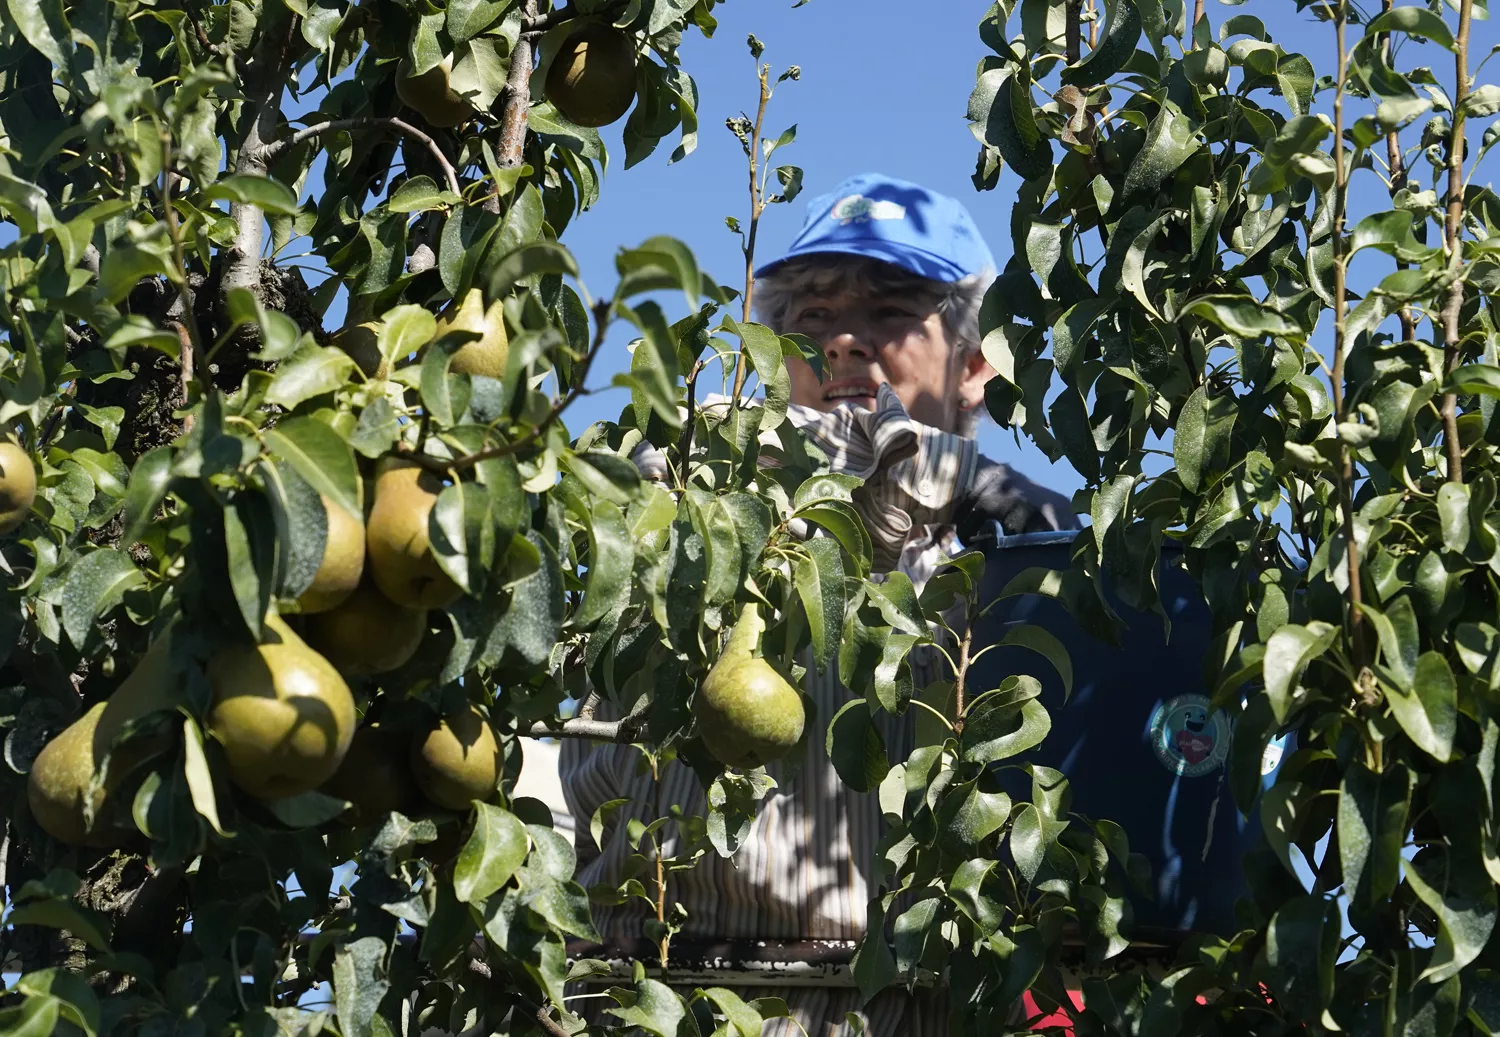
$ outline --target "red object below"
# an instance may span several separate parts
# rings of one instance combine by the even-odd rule
[[[1060,1010],[1052,1014],[1044,1016],[1033,1023],[1028,1029],[1035,1030],[1062,1027],[1068,1037],[1072,1037],[1071,1018],[1065,1011]],[[1037,1016],[1041,1011],[1029,991],[1023,994],[1022,1001],[1028,1019]],[[1075,1007],[1081,1010],[1085,1004],[1081,991],[1069,991],[1069,995]]]

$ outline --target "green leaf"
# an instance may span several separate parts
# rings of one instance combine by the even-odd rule
[[[1495,927],[1497,904],[1495,884],[1482,874],[1468,875],[1451,860],[1453,851],[1435,848],[1417,854],[1405,867],[1406,880],[1418,897],[1437,917],[1439,928],[1427,966],[1418,977],[1419,981],[1441,983],[1457,975],[1483,952]]]
[[[422,212],[460,201],[451,191],[439,189],[430,176],[419,175],[403,182],[391,195],[387,202],[387,206],[391,211],[405,213]]]
[[[1376,629],[1386,666],[1399,685],[1408,686],[1413,680],[1420,650],[1418,621],[1410,597],[1403,596],[1392,599],[1385,613],[1362,603],[1361,607]]]
[[[1443,544],[1447,549],[1456,553],[1462,553],[1468,545],[1470,537],[1469,505],[1470,501],[1469,487],[1464,483],[1445,482],[1438,488],[1437,507]]]
[[[867,926],[851,961],[851,968],[862,999],[867,1002],[894,982],[898,974],[894,958],[885,937],[885,911],[880,898],[875,896],[870,902],[868,909]]]
[[[336,952],[333,966],[334,996],[341,1037],[384,1037],[390,1030],[383,1024],[378,1028],[374,1021],[380,1004],[390,987],[390,981],[384,977],[387,949],[385,943],[378,936],[366,936],[343,945]]]
[[[157,252],[131,245],[119,244],[109,249],[103,258],[95,293],[100,302],[112,305],[123,301],[143,279],[158,276],[168,276],[169,270],[166,260]]]
[[[391,368],[418,352],[433,339],[437,331],[436,319],[426,307],[410,304],[393,307],[383,315],[376,333],[377,346],[384,361]]]
[[[61,1005],[57,999],[50,997],[29,997],[19,1005],[0,1010],[0,1032],[7,1037],[50,1037],[57,1032]]]
[[[1014,814],[1009,839],[1011,855],[1021,876],[1028,882],[1034,881],[1044,862],[1048,831],[1041,815],[1033,804],[1027,803],[1021,805]]]
[[[1406,831],[1410,792],[1410,772],[1404,765],[1392,764],[1379,776],[1356,760],[1351,762],[1342,779],[1336,820],[1341,867],[1346,896],[1367,905],[1380,903],[1390,897],[1400,879],[1401,850]]]
[[[996,646],[1012,645],[1025,648],[1043,656],[1057,672],[1063,683],[1064,701],[1071,697],[1073,685],[1073,670],[1067,649],[1059,639],[1044,627],[1031,624],[1019,624],[1009,628]]]
[[[682,1021],[686,1011],[678,994],[665,984],[639,975],[633,989],[611,988],[609,992],[619,1005],[604,1010],[619,1018],[628,1027],[637,1027],[657,1037],[677,1037],[679,1025]]]
[[[1077,86],[1093,86],[1104,82],[1122,69],[1134,54],[1142,32],[1142,18],[1134,0],[1114,0],[1109,5],[1102,32],[1098,42],[1087,56],[1078,64],[1062,69],[1061,82]]]
[[[46,968],[26,973],[17,980],[15,989],[31,998],[51,998],[59,1002],[63,1016],[80,1028],[90,1037],[94,1037],[100,1025],[100,1003],[98,997],[81,975],[56,968]]]
[[[456,482],[442,489],[428,516],[428,532],[433,556],[445,573],[468,594],[479,594],[483,589],[485,578],[494,564],[496,548],[496,531],[488,489],[478,482]]]
[[[975,925],[981,937],[986,938],[997,931],[1004,917],[1003,909],[991,898],[983,893],[983,884],[999,864],[996,860],[987,858],[967,860],[957,868],[948,884],[948,895],[959,908]]]
[[[348,445],[364,457],[376,459],[393,447],[400,435],[401,425],[397,413],[385,397],[379,397],[363,409],[354,431],[349,438]]]
[[[354,516],[363,516],[361,482],[357,466],[348,444],[332,427],[313,417],[287,417],[265,432],[266,442],[273,453],[289,462],[314,489]]]
[[[1394,8],[1376,16],[1367,23],[1365,31],[1366,38],[1393,31],[1402,32],[1429,40],[1451,51],[1456,51],[1456,44],[1451,31],[1442,17],[1425,8],[1417,6],[1402,6]]]
[[[1500,86],[1493,84],[1481,84],[1465,97],[1459,108],[1467,118],[1487,118],[1500,112]]]
[[[579,275],[577,264],[568,250],[558,243],[549,241],[537,241],[521,245],[498,262],[489,276],[487,298],[494,299],[508,295],[514,286],[524,278],[545,274],[563,274],[577,279]]]
[[[763,1020],[757,1008],[745,1002],[737,995],[731,991],[721,987],[708,987],[702,992],[714,1003],[729,1024],[736,1037],[761,1037],[763,1026]]]
[[[461,902],[478,906],[508,882],[525,859],[529,848],[529,840],[525,824],[513,814],[500,807],[480,802],[475,804],[474,829],[455,861],[453,876],[454,893]]]
[[[152,449],[140,456],[133,469],[127,486],[124,515],[125,530],[120,543],[127,545],[138,541],[154,519],[157,510],[171,486],[174,451],[171,446],[163,445]]]
[[[334,391],[346,383],[355,368],[355,361],[346,353],[337,347],[320,347],[309,339],[292,355],[278,365],[266,394],[266,402],[290,409],[313,397]]]
[[[466,331],[447,334],[427,347],[421,363],[419,389],[424,408],[440,426],[450,426],[456,423],[468,406],[473,390],[468,376],[450,372],[452,357],[474,338]]]
[[[1302,335],[1301,327],[1278,309],[1244,295],[1215,294],[1197,297],[1183,306],[1182,314],[1203,317],[1229,332],[1245,338],[1257,339],[1269,335],[1298,338]]]
[[[924,957],[929,941],[935,938],[941,925],[939,910],[945,906],[940,896],[936,894],[920,899],[897,918],[893,925],[893,938],[896,966],[899,974],[910,975]]]
[[[212,777],[204,750],[202,733],[196,720],[191,716],[183,718],[184,746],[184,771],[194,809],[222,836],[228,836],[219,819]]]
[[[1281,627],[1267,641],[1263,664],[1263,671],[1266,691],[1276,722],[1283,724],[1292,713],[1297,684],[1308,665],[1331,646],[1338,634],[1337,628],[1321,620],[1314,620],[1306,625],[1288,624]]]
[[[1383,683],[1383,688],[1396,720],[1416,746],[1441,763],[1451,759],[1457,725],[1458,703],[1457,683],[1447,661],[1440,653],[1429,651],[1418,658],[1412,684],[1406,687]]]
[[[314,828],[340,817],[350,806],[349,802],[315,789],[297,795],[266,801],[267,809],[283,824],[292,828]]]
[[[878,787],[890,769],[883,738],[872,721],[868,702],[861,697],[845,702],[828,724],[825,739],[825,751],[843,783],[855,792],[866,793]]]
[[[65,897],[50,897],[31,901],[17,905],[6,918],[6,926],[35,925],[64,930],[80,939],[97,951],[109,953],[111,949],[108,937],[108,919],[98,912],[81,907]]]
[[[275,524],[268,501],[259,492],[245,491],[223,510],[223,526],[231,589],[246,625],[253,637],[259,640],[263,622],[275,587],[276,551]]]
[[[204,198],[210,201],[221,200],[256,206],[268,215],[295,216],[299,210],[296,195],[289,187],[270,177],[244,173],[233,173],[210,186],[204,193]]]
[[[1319,1018],[1333,996],[1335,980],[1334,971],[1339,949],[1339,914],[1335,902],[1320,896],[1303,896],[1290,899],[1276,912],[1266,932],[1266,959],[1271,971],[1273,991],[1288,1008],[1302,1018]]]
[[[845,573],[842,554],[837,542],[828,538],[812,538],[803,545],[805,553],[798,553],[794,567],[794,578],[798,594],[804,609],[812,639],[815,669],[822,671],[836,658],[840,635],[843,628],[845,605]]]
[[[595,500],[590,518],[588,572],[583,601],[570,622],[573,627],[583,630],[591,629],[614,609],[629,598],[635,556],[634,547],[624,515],[619,506],[609,500]]]
[[[73,645],[80,650],[84,648],[94,630],[95,621],[119,603],[127,591],[146,584],[146,578],[127,555],[115,549],[98,549],[83,556],[70,567],[62,594],[62,625]]]
[[[998,698],[989,700],[993,705],[982,704],[968,712],[961,741],[963,761],[982,765],[1008,759],[1040,744],[1050,730],[1051,720],[1047,710],[1033,698],[1023,701],[1018,713],[1014,706]],[[1035,685],[1035,679],[1026,675],[1012,675],[1002,685],[1002,689],[1013,682]]]
[[[59,69],[67,69],[73,46],[68,23],[61,3],[56,0],[42,0],[35,2],[28,0],[7,0],[12,24],[29,43],[45,56],[52,65]]]
[[[873,550],[869,536],[859,515],[851,505],[840,502],[829,501],[797,512],[797,516],[821,527],[831,534],[854,560],[860,569],[868,569],[873,556]]]

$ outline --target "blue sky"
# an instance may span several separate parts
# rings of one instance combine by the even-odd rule
[[[563,234],[595,295],[609,290],[615,280],[613,252],[659,233],[679,238],[694,250],[702,267],[724,284],[742,286],[743,268],[737,237],[724,228],[725,215],[745,216],[748,204],[744,155],[723,121],[755,104],[757,87],[745,36],[752,32],[767,46],[763,58],[780,70],[793,63],[802,67],[801,81],[781,84],[772,103],[766,129],[774,133],[796,123],[798,140],[775,159],[805,168],[805,194],[790,205],[771,206],[762,221],[759,256],[770,259],[793,238],[802,221],[804,202],[852,173],[873,170],[916,181],[966,202],[1002,265],[1010,253],[1009,211],[1018,180],[1007,170],[996,190],[978,194],[970,182],[977,147],[964,115],[978,60],[986,53],[976,31],[988,0],[935,0],[918,6],[896,0],[815,0],[795,10],[791,0],[732,0],[716,9],[720,27],[709,41],[692,32],[683,45],[684,62],[700,89],[698,150],[685,160],[668,166],[672,141],[632,170],[622,169],[619,125],[603,131],[614,160],[598,203]],[[1303,49],[1321,75],[1333,67],[1334,32],[1285,0],[1254,0],[1232,7],[1210,0],[1207,12],[1215,30],[1233,14],[1255,14],[1288,51]],[[987,422],[980,435],[982,452],[1068,494],[1082,482],[1065,462],[1054,465],[1029,444]],[[575,435],[593,420],[616,418],[628,397],[622,389],[583,398],[569,414],[568,425]],[[589,384],[602,386],[628,363],[623,334],[596,366]],[[1474,21],[1472,49],[1474,66],[1500,37],[1493,22]],[[1444,83],[1452,79],[1451,57],[1432,46],[1423,56]],[[1376,201],[1377,180],[1365,173],[1367,207]],[[672,316],[681,316],[681,298],[663,298]],[[1496,79],[1492,64],[1479,81]]]

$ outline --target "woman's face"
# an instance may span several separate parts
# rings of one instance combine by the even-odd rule
[[[951,343],[935,302],[910,294],[873,295],[853,290],[826,295],[803,294],[794,297],[782,333],[801,333],[821,345],[826,357],[826,378],[821,384],[811,366],[800,357],[788,358],[792,402],[826,412],[845,402],[873,410],[879,385],[888,382],[914,420],[950,431],[958,431],[960,399],[975,401],[982,396],[983,373],[971,378],[969,368],[989,369],[977,352],[967,363]]]

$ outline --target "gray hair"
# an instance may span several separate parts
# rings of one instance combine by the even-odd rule
[[[967,357],[980,349],[981,340],[979,319],[982,302],[996,275],[991,271],[968,276],[954,283],[923,277],[890,263],[865,257],[835,253],[820,253],[787,260],[755,282],[754,311],[759,321],[777,332],[784,331],[796,298],[806,295],[823,296],[855,291],[862,295],[916,297],[935,307],[951,343],[961,356]],[[981,409],[977,407],[959,414],[959,433],[972,439],[977,433]]]

